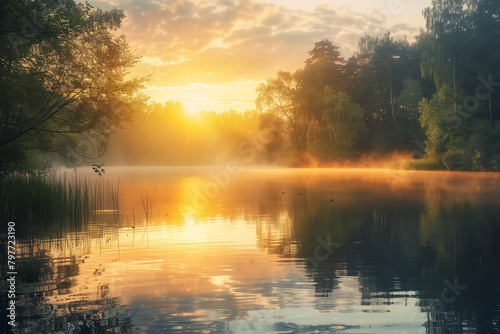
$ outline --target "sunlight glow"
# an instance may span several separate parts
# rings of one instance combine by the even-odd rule
[[[204,110],[220,112],[232,109],[242,111],[255,109],[255,98],[256,96],[255,89],[260,82],[246,80],[242,81],[219,83],[209,83],[197,82],[181,86],[151,86],[146,88],[146,93],[158,102],[164,102],[170,100],[180,101],[184,104],[186,111],[192,115]]]

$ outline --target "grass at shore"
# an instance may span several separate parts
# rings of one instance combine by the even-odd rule
[[[118,189],[114,188],[112,184],[99,178],[92,179],[79,177],[76,173],[72,174],[54,171],[27,174],[15,173],[0,179],[0,219],[4,222],[14,221],[16,225],[16,233],[18,238],[45,235],[60,235],[67,231],[80,231],[83,223],[90,220],[92,212],[105,209],[117,209]]]

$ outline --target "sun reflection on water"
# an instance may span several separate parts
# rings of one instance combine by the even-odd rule
[[[427,305],[440,297],[444,279],[465,281],[471,272],[481,272],[496,246],[489,236],[496,229],[495,217],[500,217],[497,194],[500,189],[500,176],[482,175],[472,179],[468,175],[415,172],[396,187],[390,187],[384,171],[294,170],[247,170],[235,178],[203,207],[190,212],[183,211],[183,204],[192,204],[192,197],[210,181],[209,169],[180,170],[158,168],[138,171],[131,169],[120,170],[121,213],[116,224],[88,225],[88,230],[66,235],[66,239],[44,243],[54,279],[45,281],[44,286],[30,286],[31,290],[44,296],[44,302],[57,308],[62,316],[76,311],[72,305],[78,305],[80,311],[95,307],[107,317],[112,312],[131,311],[136,332],[164,331],[181,333],[186,331],[227,333],[259,328],[265,332],[296,331],[395,332],[422,330],[434,317],[445,316],[429,312]],[[141,197],[150,199],[147,220],[145,209],[141,210]],[[477,219],[478,213],[485,214],[492,219]],[[470,247],[474,242],[483,243],[485,247]],[[455,305],[445,305],[454,312]],[[458,298],[457,306],[464,307]]]

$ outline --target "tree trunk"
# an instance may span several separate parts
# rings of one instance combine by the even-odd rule
[[[454,110],[454,114],[456,118],[457,116],[457,111],[456,94],[456,61],[454,57],[453,62],[453,96]]]
[[[389,82],[390,94],[390,98],[391,112],[393,120],[395,130],[397,130],[396,122],[395,117],[394,111],[393,96],[392,78],[392,74],[390,65],[388,66],[389,74]]]
[[[495,124],[492,109],[492,102],[491,93],[489,90],[488,94],[489,106],[489,111],[490,121],[492,125],[492,127],[495,127]]]

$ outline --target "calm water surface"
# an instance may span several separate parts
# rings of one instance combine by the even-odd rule
[[[404,172],[380,170],[327,170],[245,169],[229,174],[222,168],[107,168],[105,182],[119,182],[120,202],[119,211],[103,210],[84,228],[53,237],[50,232],[35,242],[19,241],[18,252],[24,254],[24,282],[18,282],[18,333],[62,332],[67,333],[116,332],[153,333],[500,333],[500,178],[499,174],[430,172]]]

